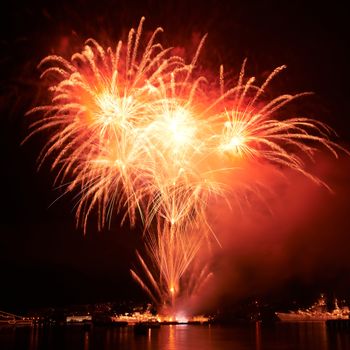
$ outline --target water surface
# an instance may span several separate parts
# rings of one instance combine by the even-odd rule
[[[7,350],[125,350],[217,350],[345,350],[350,349],[350,330],[334,331],[327,330],[324,323],[302,323],[296,324],[280,323],[270,326],[259,323],[243,326],[195,325],[182,325],[162,326],[158,329],[150,329],[144,334],[135,334],[132,327],[111,328],[99,327],[94,327],[89,330],[85,330],[79,326],[43,328],[30,327],[26,328],[0,328],[0,350]]]

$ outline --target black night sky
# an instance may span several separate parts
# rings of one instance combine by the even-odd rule
[[[146,16],[145,28],[149,31],[160,25],[166,30],[161,39],[167,45],[190,47],[194,37],[210,33],[199,63],[216,71],[221,63],[236,76],[244,58],[248,56],[248,73],[260,77],[281,64],[286,64],[289,68],[273,83],[272,92],[279,94],[286,92],[314,91],[316,95],[301,103],[301,110],[331,125],[339,134],[338,142],[346,147],[350,139],[349,92],[348,13],[343,4],[302,1],[220,1],[114,0],[32,1],[22,2],[14,0],[1,5],[0,58],[1,171],[0,252],[1,289],[0,310],[14,311],[44,306],[105,301],[130,298],[143,299],[144,294],[130,276],[128,271],[135,261],[134,250],[142,244],[140,229],[130,230],[126,224],[122,229],[117,216],[109,229],[98,233],[92,219],[86,236],[75,227],[74,198],[68,195],[56,201],[62,192],[52,187],[54,177],[47,164],[40,171],[36,172],[36,158],[45,142],[45,135],[38,136],[21,146],[29,124],[25,112],[35,105],[43,103],[47,97],[36,66],[43,57],[51,52],[67,57],[81,48],[86,38],[93,37],[102,43],[116,42],[132,26],[136,27],[141,16]],[[308,299],[323,291],[350,298],[350,262],[349,258],[350,234],[349,207],[350,183],[350,160],[343,156],[338,162],[321,156],[315,166],[335,190],[335,195],[323,189],[311,190],[313,184],[299,180],[291,182],[286,210],[294,213],[290,218],[298,223],[293,227],[286,224],[289,219],[278,206],[275,215],[263,220],[271,225],[270,233],[241,224],[229,239],[224,235],[225,249],[217,254],[219,261],[213,265],[220,281],[225,274],[230,282],[218,283],[222,291],[215,297],[211,296],[213,304],[254,295],[254,291],[288,300],[296,297]],[[280,225],[287,233],[273,240]],[[277,278],[281,274],[279,265],[282,260],[284,268],[284,278]],[[271,252],[276,258],[268,261],[262,258]],[[299,193],[300,204],[296,204],[293,193]],[[300,218],[299,212],[311,214]]]

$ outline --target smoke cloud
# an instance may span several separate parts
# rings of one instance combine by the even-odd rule
[[[318,156],[313,164],[309,164],[310,170],[330,187],[333,192],[313,183],[302,175],[290,171],[277,173],[270,165],[248,168],[240,176],[246,183],[261,184],[253,194],[244,190],[235,197],[231,197],[229,201],[231,208],[225,203],[219,200],[211,204],[209,212],[213,229],[216,234],[221,246],[214,243],[211,254],[213,276],[210,285],[200,299],[206,307],[210,307],[237,302],[244,298],[271,295],[278,292],[280,298],[291,301],[294,293],[304,297],[311,297],[321,292],[345,296],[350,286],[348,278],[350,270],[349,251],[349,241],[348,199],[350,192],[349,172],[350,168],[350,159],[344,156],[337,160],[323,154]],[[231,178],[233,191],[238,192],[237,178]]]

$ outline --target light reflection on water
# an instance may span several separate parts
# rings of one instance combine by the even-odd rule
[[[336,331],[328,331],[324,323],[277,324],[269,326],[259,323],[244,326],[228,326],[210,325],[206,326],[182,325],[162,326],[158,329],[151,329],[141,335],[135,334],[132,327],[111,328],[95,327],[88,331],[78,326],[55,328],[0,328],[0,350],[125,350],[198,350],[276,350],[343,350],[350,349],[350,330]]]

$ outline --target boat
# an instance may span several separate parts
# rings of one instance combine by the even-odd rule
[[[334,320],[349,319],[350,312],[349,307],[345,306],[339,307],[337,300],[336,298],[334,304],[334,308],[331,312],[327,310],[327,305],[325,295],[321,294],[320,298],[310,307],[306,309],[299,309],[295,311],[291,311],[286,313],[280,312],[275,312],[278,319],[285,322],[324,322],[328,320]]]

